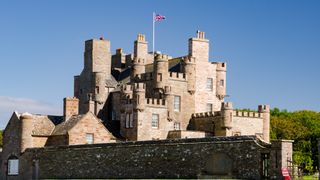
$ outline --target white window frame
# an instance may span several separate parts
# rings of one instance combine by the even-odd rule
[[[179,96],[174,96],[174,103],[173,101],[174,105],[173,103],[174,109],[175,112],[180,112],[181,101],[181,97]]]
[[[213,78],[207,78],[206,89],[210,91],[214,90],[213,89]]]
[[[86,143],[89,144],[94,144],[94,134],[92,133],[86,133]]]
[[[211,103],[207,103],[206,108],[207,113],[208,112],[212,112],[213,110],[213,104]]]
[[[13,159],[8,159],[8,164],[7,171],[8,175],[12,176],[19,175],[19,159],[15,158],[11,158]]]
[[[152,128],[158,129],[159,127],[159,114],[152,114],[151,125]]]
[[[174,122],[174,130],[180,130],[181,126],[180,128],[180,123],[178,122]]]

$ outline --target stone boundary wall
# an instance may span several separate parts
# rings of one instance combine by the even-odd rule
[[[31,179],[82,178],[204,178],[224,178],[261,179],[262,171],[262,162],[261,157],[263,153],[273,154],[276,149],[272,148],[272,144],[263,143],[253,136],[239,136],[235,137],[216,137],[192,139],[178,139],[154,141],[126,142],[105,144],[83,145],[65,146],[46,148],[39,148],[27,149],[22,155],[20,159],[20,179]],[[275,172],[280,172],[280,169],[275,169],[273,160],[274,158],[270,158],[270,173]],[[270,176],[276,177],[276,174],[270,174]]]

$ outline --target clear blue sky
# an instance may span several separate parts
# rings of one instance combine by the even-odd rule
[[[0,1],[0,128],[3,128],[14,110],[36,113],[62,114],[62,97],[73,95],[73,76],[81,72],[83,65],[83,47],[85,39],[98,38],[102,35],[107,39],[111,40],[112,51],[121,46],[126,53],[133,52],[133,42],[136,37],[137,33],[144,33],[149,41],[151,50],[152,11],[165,15],[167,19],[157,24],[156,49],[173,56],[187,55],[187,39],[195,35],[196,30],[206,31],[206,36],[210,41],[210,61],[224,61],[228,62],[227,87],[227,92],[230,96],[226,101],[233,101],[235,108],[247,108],[256,109],[258,104],[269,104],[274,107],[291,111],[305,109],[320,111],[320,9],[320,1],[280,1],[276,0],[248,1],[185,1],[179,0],[153,1],[149,0],[141,1],[97,1],[64,0],[46,1]]]

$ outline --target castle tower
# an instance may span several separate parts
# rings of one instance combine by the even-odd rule
[[[233,110],[233,106],[231,102],[223,102],[221,108],[222,121],[221,126],[223,128],[231,129],[232,127]]]
[[[187,86],[188,92],[192,94],[194,94],[195,90],[196,90],[195,86],[196,76],[196,69],[195,58],[186,56],[188,57],[184,57],[184,73],[186,74],[188,83]]]
[[[102,72],[106,74],[110,74],[111,72],[111,60],[110,45],[110,41],[105,40],[102,38],[98,39],[100,40],[95,39],[87,40],[85,43],[85,49],[84,58],[85,62],[84,67],[85,71],[92,72]]]
[[[145,35],[141,34],[138,34],[137,39],[134,43],[134,57],[138,57],[140,58],[147,59],[148,51],[148,43],[145,39]]]
[[[20,117],[21,123],[21,137],[20,148],[21,152],[24,152],[27,148],[31,148],[33,143],[32,142],[32,138],[33,122],[33,118],[31,114],[27,113],[23,113]]]
[[[263,120],[263,137],[264,141],[269,142],[270,142],[270,106],[268,105],[259,105],[258,108],[258,112],[262,114]]]
[[[77,98],[73,97],[67,97],[63,99],[63,105],[64,103],[63,111],[64,109],[63,113],[64,119],[65,121],[69,119],[71,116],[76,115],[78,114],[79,108],[78,109],[79,105],[79,100]]]
[[[131,74],[131,78],[133,81],[137,80],[141,78],[141,74],[145,73],[145,59],[135,57],[133,61]]]
[[[163,89],[168,83],[168,56],[166,55],[161,54],[157,54],[155,58],[154,65],[154,88],[159,89]]]
[[[139,111],[143,111],[145,107],[145,84],[143,83],[136,83],[134,84],[133,97],[134,101],[132,102],[134,102],[133,107],[133,109],[135,109]]]
[[[190,38],[189,41],[189,56],[195,57],[197,62],[208,62],[209,60],[209,40],[207,39],[205,39],[205,32],[197,31],[197,34],[195,38]]]
[[[216,65],[217,65],[216,72],[216,96],[221,100],[223,100],[226,94],[226,63],[222,62],[217,62]]]

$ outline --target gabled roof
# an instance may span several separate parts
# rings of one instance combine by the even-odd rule
[[[70,130],[84,117],[88,114],[89,113],[82,115],[75,115],[71,117],[67,120],[60,124],[59,124],[56,126],[51,134],[52,135],[66,135],[68,132]]]
[[[31,114],[27,113],[32,117],[33,120],[32,135],[37,136],[50,136],[51,134],[51,133],[57,124],[61,123],[63,120],[63,116],[42,115],[38,114]],[[17,115],[16,116],[20,121],[21,119],[22,113],[14,112],[13,115]]]

